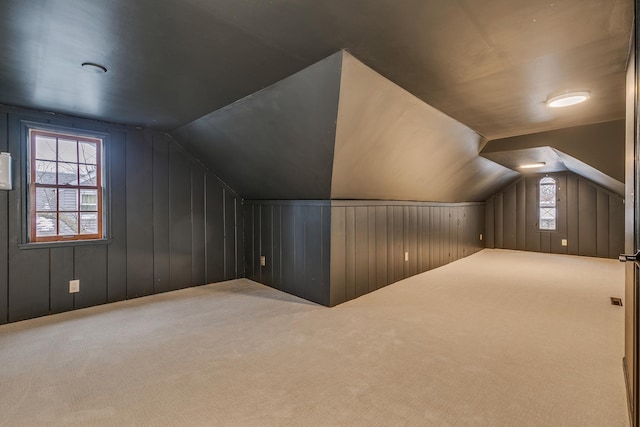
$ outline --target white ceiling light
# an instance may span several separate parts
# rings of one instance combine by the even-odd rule
[[[544,166],[547,164],[544,162],[537,162],[533,163],[525,164],[519,166],[519,168],[524,169],[528,169],[539,168]]]
[[[96,74],[103,74],[107,72],[107,68],[106,67],[99,64],[88,62],[84,62],[86,63],[82,63],[82,68],[87,71]]]
[[[550,97],[547,99],[546,104],[549,107],[555,108],[571,106],[585,101],[590,98],[590,91],[574,91],[572,92],[568,92]]]

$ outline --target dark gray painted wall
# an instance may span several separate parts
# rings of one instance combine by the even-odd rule
[[[0,193],[0,323],[14,321],[232,278],[242,276],[242,251],[240,198],[167,136],[163,134],[74,118],[1,107],[0,112],[0,150],[11,152],[14,160],[14,190]],[[23,120],[108,133],[105,154],[109,205],[108,234],[109,244],[84,244],[68,242],[54,247],[31,246],[24,248],[26,207],[23,195],[25,191],[26,131]],[[68,281],[72,279],[81,279],[80,293],[68,294]]]
[[[550,146],[589,165],[620,182],[625,182],[624,169],[625,119],[561,129],[494,140],[489,141],[482,149],[482,153],[504,152],[529,148]]]
[[[556,231],[538,231],[537,201],[538,197],[538,182],[543,175],[528,176],[511,185],[487,200],[486,207],[486,247],[525,250],[539,252],[590,256],[608,258],[616,258],[624,249],[624,200],[619,196],[604,189],[577,175],[570,174],[548,174],[558,180],[558,219]],[[562,246],[562,239],[567,239],[567,246]]]
[[[189,150],[210,167],[245,199],[330,199],[332,167],[340,85],[340,75],[343,52],[339,52],[277,83],[177,129],[171,133]]]
[[[400,280],[446,264],[477,252],[485,246],[479,236],[483,232],[485,209],[484,203],[477,204],[442,204],[409,202],[333,201],[331,209],[331,278],[330,301],[331,306],[353,299]],[[404,258],[405,252],[409,252],[408,261]]]
[[[352,200],[381,200],[441,202],[481,202],[517,178],[517,173],[478,155],[482,137],[472,129],[430,106],[376,72],[345,52],[342,64],[342,75],[333,167],[331,199]]]
[[[479,251],[484,247],[479,235],[483,232],[485,210],[484,203],[446,204],[411,202],[339,201],[244,201],[245,272],[247,278],[326,306],[334,306],[416,274],[441,266]],[[266,266],[260,266],[260,256],[266,256]],[[404,252],[409,252],[409,262],[404,261]]]
[[[329,305],[329,280],[331,208],[329,201],[245,201],[244,208],[245,265],[246,277],[253,280],[286,292],[326,306]],[[266,266],[260,266],[260,256],[266,256]]]

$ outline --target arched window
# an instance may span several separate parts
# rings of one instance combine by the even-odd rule
[[[544,177],[539,182],[539,230],[556,230],[557,206],[556,207],[557,197],[557,189],[556,180],[550,177]]]

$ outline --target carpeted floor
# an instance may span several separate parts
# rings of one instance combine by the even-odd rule
[[[486,249],[470,257],[398,283],[332,309],[321,307],[247,280],[232,281],[0,326],[0,426],[72,425],[149,426],[260,426],[283,425],[306,426],[469,426],[628,426],[621,363],[623,352],[624,309],[610,305],[609,296],[623,296],[624,265],[612,260]]]

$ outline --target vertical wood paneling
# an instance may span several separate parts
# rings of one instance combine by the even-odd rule
[[[9,246],[8,259],[8,310],[8,320],[12,322],[48,314],[50,297],[49,292],[49,249],[42,249],[22,250],[17,248],[21,240],[21,228],[23,215],[26,215],[26,207],[21,206],[21,196],[24,180],[24,174],[14,173],[14,189],[8,193],[8,242]],[[21,117],[11,116],[8,125],[8,140],[9,150],[12,154],[14,164],[17,170],[21,170],[26,163],[26,144],[27,136],[20,122]]]
[[[222,218],[222,207],[209,202],[210,190],[220,189],[217,179],[181,150],[169,136],[151,131],[108,125],[87,120],[37,113],[5,113],[0,113],[0,150],[13,152],[17,180],[15,192],[0,192],[0,240],[7,243],[0,246],[0,323],[44,315],[50,312],[59,312],[171,289],[203,282],[214,275],[216,254],[210,224],[217,213]],[[22,200],[25,181],[27,129],[20,120],[107,133],[104,146],[105,200],[106,214],[105,235],[110,241],[89,245],[69,242],[60,247],[23,249],[18,246],[26,242],[26,200]],[[75,277],[81,280],[80,293],[68,294],[68,281]],[[237,216],[230,221],[235,225],[243,216],[236,211]],[[205,231],[205,198],[207,214]],[[5,146],[10,139],[13,145]],[[207,178],[205,197],[205,173]],[[222,233],[218,244],[222,245]]]
[[[491,196],[487,201],[485,207],[486,211],[485,220],[485,232],[484,239],[486,248],[495,248],[495,238],[494,240],[495,232],[494,226],[495,224],[495,197]]]
[[[386,218],[387,222],[386,226],[387,236],[387,284],[395,282],[395,268],[394,255],[395,249],[394,222],[394,211],[393,206],[386,206]]]
[[[377,289],[376,266],[376,255],[377,251],[376,232],[376,212],[375,207],[367,207],[367,222],[368,250],[368,287],[367,292],[371,292]]]
[[[387,208],[384,206],[375,206],[375,211],[376,247],[376,284],[375,288],[378,289],[389,284],[388,273],[388,257],[387,224]]]
[[[596,189],[581,178],[578,182],[578,221],[579,243],[579,254],[586,256],[597,256],[597,242],[596,229],[597,225],[596,218]]]
[[[50,248],[50,313],[58,313],[68,311],[74,309],[74,295],[69,293],[69,281],[74,279],[74,247]]]
[[[430,261],[432,268],[436,268],[442,265],[442,257],[441,259],[443,245],[442,240],[443,232],[441,224],[442,222],[442,216],[443,208],[439,207],[430,207],[431,212],[430,231],[432,238],[430,246],[430,250],[431,254]]]
[[[516,217],[517,213],[516,204],[517,203],[516,196],[516,185],[511,185],[503,193],[504,200],[503,209],[503,247],[506,249],[517,249],[516,229],[517,231],[516,222]]]
[[[207,274],[207,282],[211,283],[223,281],[225,277],[224,272],[224,200],[223,188],[220,184],[215,175],[208,173],[206,177],[207,181],[206,186],[206,242]],[[255,273],[255,258],[247,255],[246,259],[253,269],[252,273]],[[251,224],[252,218],[246,218],[246,224]],[[247,245],[252,249],[254,245]]]
[[[170,140],[159,136],[155,136],[153,142],[153,262],[153,266],[154,270],[153,275],[154,280],[153,287],[155,292],[163,292],[171,289],[170,282],[170,235],[169,212],[169,152]],[[111,273],[108,278],[111,280]]]
[[[264,284],[273,287],[274,283],[273,278],[273,265],[274,261],[273,250],[273,206],[267,205],[260,207],[260,256],[264,256],[266,259],[265,266],[261,266],[260,281]]]
[[[579,232],[578,227],[579,223],[578,208],[578,178],[574,175],[569,175],[567,178],[567,215],[568,219],[567,224],[567,236],[568,242],[567,253],[571,255],[579,255]]]
[[[296,242],[295,233],[296,229],[295,222],[296,219],[293,205],[286,205],[281,207],[282,225],[282,236],[281,240],[282,244],[282,283],[281,290],[295,295],[296,289],[295,265],[296,257]],[[246,236],[246,241],[250,241],[251,236]],[[259,233],[258,230],[254,230],[255,235]],[[261,206],[255,206],[254,209],[259,209]],[[246,228],[244,232],[249,232]]]
[[[323,269],[322,246],[323,242],[322,231],[322,211],[320,207],[314,206],[304,206],[302,210],[304,221],[304,235],[305,239],[304,248],[304,274],[305,290],[302,296],[307,299],[314,302],[325,305],[329,305],[329,289],[322,280]],[[367,258],[367,254],[365,250],[365,259]]]
[[[358,206],[354,208],[355,222],[354,221],[355,231],[355,293],[356,297],[363,295],[369,292],[369,253],[368,216],[367,207]]]
[[[609,257],[609,247],[610,243],[609,234],[609,195],[602,190],[598,190],[596,197],[596,240],[597,238],[596,247],[596,252],[598,257]]]
[[[279,290],[280,288],[282,280],[281,268],[282,270],[281,242],[282,238],[281,223],[281,206],[276,205],[272,207],[271,214],[272,218],[271,225],[271,251],[270,255],[272,258],[271,264],[272,274],[272,286]]]
[[[9,293],[8,297],[9,317],[10,322],[22,320],[45,315],[49,313],[49,249],[20,250],[12,246],[9,255]]]
[[[193,164],[191,182],[191,198],[192,204],[191,208],[192,218],[192,280],[191,285],[202,285],[206,283],[206,252],[205,248],[206,242],[205,215],[205,171],[203,167],[198,164]]]
[[[266,207],[262,206],[254,206],[253,217],[253,233],[251,241],[252,241],[253,252],[252,256],[254,267],[254,280],[262,282],[262,271],[263,269],[261,265],[262,247],[262,210]],[[224,252],[226,255],[226,248]],[[225,265],[227,264],[225,260]]]
[[[334,306],[346,301],[345,279],[346,273],[346,258],[345,254],[346,246],[346,207],[330,207],[331,217],[331,243],[330,266],[330,306]]]
[[[151,143],[145,139],[141,133],[130,133],[126,141],[126,200],[127,222],[126,226],[127,244],[127,298],[133,298],[153,293],[154,248],[153,237],[153,209],[153,151]],[[189,182],[186,188],[191,187]]]
[[[404,272],[404,249],[405,245],[404,240],[404,210],[402,206],[393,206],[393,234],[394,238],[393,243],[393,282],[401,280],[405,277]]]
[[[235,212],[236,214],[234,219],[235,221],[234,225],[236,236],[235,235],[236,250],[235,254],[236,268],[236,278],[240,278],[245,277],[244,248],[244,239],[243,200],[234,193],[233,192],[236,206]]]
[[[74,308],[84,308],[96,305],[107,303],[107,269],[106,246],[102,245],[95,246],[78,246],[74,248],[74,279],[80,280],[80,292],[74,294]]]
[[[526,189],[526,180],[519,180],[516,184],[516,204],[515,209],[516,231],[516,243],[515,248],[519,250],[526,250],[526,236],[527,232],[526,227],[526,200],[527,196]]]
[[[504,215],[503,194],[498,192],[495,197],[495,238],[495,248],[505,248],[504,241]]]
[[[237,278],[237,258],[236,225],[236,198],[234,193],[225,189],[224,194],[225,198],[224,209],[224,221],[225,227],[224,231],[225,235],[225,280],[229,280]]]
[[[421,272],[427,271],[431,269],[430,258],[430,245],[431,237],[430,232],[431,210],[429,206],[421,207],[422,215],[422,238],[421,242],[422,252],[422,263],[423,261]]]
[[[356,298],[356,238],[355,215],[355,207],[346,207],[345,210],[346,236],[345,256],[346,264],[345,287],[345,294],[346,300],[350,300]]]
[[[306,286],[307,282],[305,274],[306,274],[306,268],[305,264],[306,258],[306,220],[305,216],[306,212],[306,206],[302,205],[296,205],[294,208],[294,243],[295,247],[294,258],[294,286],[295,294],[304,298],[307,294]]]
[[[452,225],[453,220],[451,208],[445,207],[443,210],[443,221],[444,225],[443,230],[444,231],[443,240],[444,245],[443,246],[442,256],[443,264],[448,264],[451,260],[451,247]]]
[[[192,270],[192,239],[191,192],[184,190],[191,187],[191,165],[189,161],[179,149],[172,145],[169,152],[170,183],[169,181],[170,201],[169,207],[170,219],[170,289],[178,289],[190,286],[192,282],[191,276]]]
[[[525,177],[526,191],[526,205],[525,210],[526,232],[526,239],[525,246],[526,250],[538,252],[541,250],[541,232],[539,231],[538,204],[538,177]]]
[[[418,261],[419,257],[418,250],[418,216],[417,218],[418,207],[414,206],[407,206],[408,216],[408,227],[404,227],[408,230],[407,241],[407,250],[409,258],[408,262],[406,262],[408,270],[406,277],[412,276],[418,274]]]
[[[126,132],[112,132],[105,146],[106,164],[108,170],[107,179],[108,213],[106,234],[113,241],[107,247],[107,301],[112,302],[126,299],[127,273],[127,259],[126,184]]]
[[[610,257],[615,258],[620,254],[624,254],[624,226],[620,226],[624,223],[624,199],[614,195],[609,195],[609,253]]]
[[[557,213],[556,232],[550,234],[550,252],[558,254],[567,254],[567,246],[562,246],[562,239],[567,239],[567,222],[568,218],[567,213],[567,179],[565,175],[554,176],[557,182]]]
[[[507,236],[511,227],[509,223],[515,221],[516,227],[516,248],[521,249],[523,243],[520,239],[522,232],[522,216],[524,211],[525,240],[524,244],[525,250],[553,253],[616,258],[617,252],[611,250],[612,239],[620,239],[623,232],[623,223],[613,219],[611,204],[613,200],[622,200],[622,198],[599,187],[592,183],[573,174],[552,174],[553,178],[557,180],[557,219],[555,231],[539,231],[538,226],[538,192],[539,180],[543,175],[532,175],[497,194],[487,202],[487,213],[490,214],[492,204],[496,239],[494,243],[497,248],[510,248]],[[509,219],[510,203],[512,192],[516,192],[516,212],[513,218]],[[499,202],[502,197],[504,216],[501,220],[499,213]],[[504,237],[503,245],[498,244],[500,228]],[[568,246],[562,246],[563,239],[567,240]]]
[[[330,262],[331,258],[331,208],[329,204],[320,207],[321,225],[321,243],[322,247],[320,260],[316,260],[313,262],[318,262],[321,268],[321,282],[323,299],[318,301],[320,304],[327,305],[331,305],[330,294],[330,282],[331,266]]]

